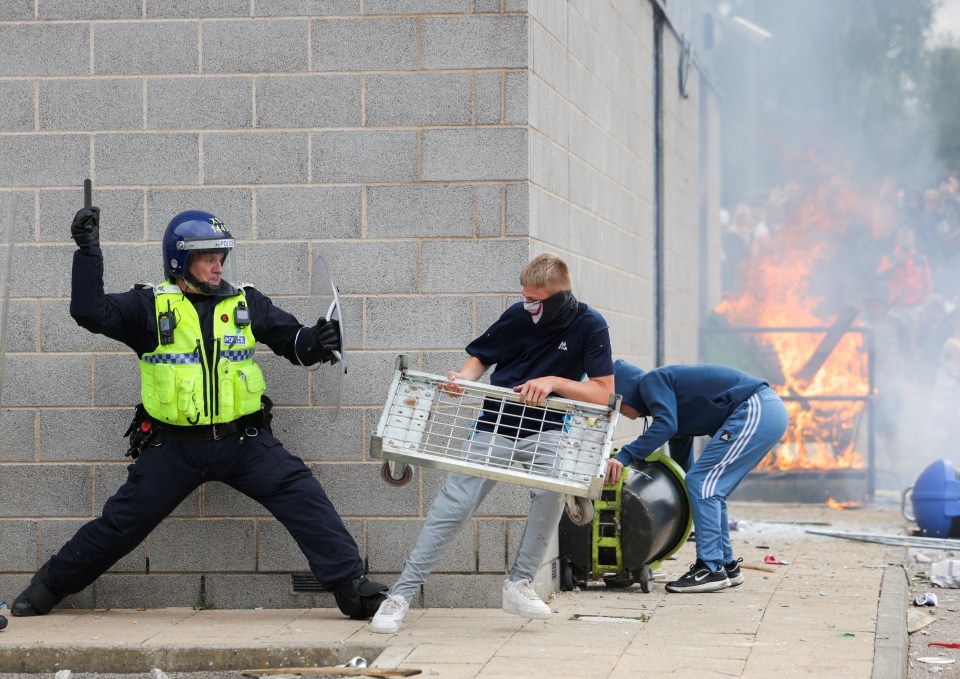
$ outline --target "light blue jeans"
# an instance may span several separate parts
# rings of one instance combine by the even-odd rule
[[[782,401],[772,389],[764,388],[749,398],[731,413],[686,475],[685,482],[693,516],[697,557],[714,570],[735,559],[729,535],[726,498],[782,437],[788,424],[788,414]]]
[[[425,523],[398,579],[390,589],[390,594],[400,594],[410,602],[417,596],[426,576],[438,565],[456,534],[471,517],[484,499],[497,482],[490,479],[451,472],[427,515]],[[555,532],[564,509],[564,499],[561,493],[539,489],[531,489],[527,521],[515,561],[509,575],[509,580],[533,579],[543,561],[546,549]],[[464,446],[464,455],[467,459],[490,455],[501,458],[509,457],[511,449],[516,448],[515,457],[527,462],[548,464],[557,455],[560,433],[556,431],[545,432],[515,441],[479,430]]]

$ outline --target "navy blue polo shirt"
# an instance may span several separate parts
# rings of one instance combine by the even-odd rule
[[[466,352],[487,366],[496,365],[490,384],[510,389],[537,377],[556,376],[579,382],[585,374],[589,379],[613,375],[613,364],[607,323],[599,313],[581,302],[573,319],[565,328],[543,329],[534,324],[530,313],[518,302],[507,309],[489,329],[466,347]],[[562,426],[562,414],[549,412],[545,418],[538,408],[536,417],[520,418],[525,407],[521,404],[504,404],[501,415],[499,401],[487,399],[477,425],[478,430],[493,431],[501,435],[524,438],[537,432],[558,429]]]

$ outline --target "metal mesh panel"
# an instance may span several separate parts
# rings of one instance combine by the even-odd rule
[[[456,394],[441,392],[445,377],[398,368],[395,374],[371,448],[374,456],[382,459],[480,476],[563,492],[593,499],[599,496],[612,442],[613,431],[619,414],[619,396],[607,407],[564,399],[548,399],[542,408],[523,404],[512,390],[471,382],[458,381],[457,385],[462,391]],[[476,434],[480,413],[498,432],[495,446]]]

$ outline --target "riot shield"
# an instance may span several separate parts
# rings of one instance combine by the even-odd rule
[[[315,368],[313,373],[315,394],[318,405],[323,406],[330,422],[336,421],[341,404],[343,384],[347,373],[347,364],[345,360],[345,344],[344,327],[338,290],[330,269],[321,254],[316,254],[313,261],[310,280],[312,304],[316,305],[321,315],[328,320],[335,320],[339,323],[341,351],[336,353],[337,362],[332,365],[325,364]]]
[[[0,402],[2,402],[2,393],[4,372],[8,314],[9,286],[13,259],[15,222],[17,211],[17,196],[12,193],[0,194]]]

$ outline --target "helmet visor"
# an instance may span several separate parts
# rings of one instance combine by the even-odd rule
[[[185,280],[193,288],[203,294],[222,296],[231,296],[236,294],[238,280],[236,276],[236,254],[232,252],[234,241],[230,239],[187,241],[182,249],[188,252],[185,264]]]

